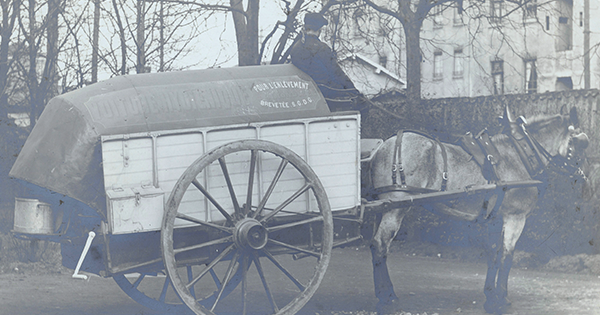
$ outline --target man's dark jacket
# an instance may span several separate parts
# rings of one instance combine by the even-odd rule
[[[352,109],[353,105],[356,101],[360,94],[352,82],[347,76],[338,64],[334,54],[327,44],[320,41],[316,35],[306,35],[303,41],[299,41],[295,43],[290,53],[292,63],[301,70],[309,75],[316,82],[322,93],[328,102],[331,110],[337,110]]]

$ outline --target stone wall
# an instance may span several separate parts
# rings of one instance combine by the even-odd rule
[[[587,150],[588,158],[595,161],[600,160],[600,148],[599,143],[600,133],[597,129],[600,107],[600,92],[596,90],[570,90],[572,91],[552,92],[540,94],[520,94],[463,98],[426,99],[416,103],[409,102],[400,94],[389,94],[373,99],[389,112],[373,107],[364,115],[361,133],[363,138],[387,138],[394,135],[400,129],[417,129],[432,132],[445,132],[457,134],[463,134],[468,131],[476,133],[487,127],[492,135],[500,130],[496,117],[501,116],[505,106],[508,105],[514,117],[522,116],[529,117],[536,115],[550,115],[569,111],[572,106],[577,107],[582,130],[587,133],[591,140],[590,146]]]

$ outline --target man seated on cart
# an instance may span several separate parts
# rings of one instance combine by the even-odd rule
[[[339,65],[334,53],[327,44],[320,41],[319,37],[322,27],[328,24],[327,20],[319,13],[307,13],[304,19],[305,23],[301,39],[294,44],[290,51],[291,61],[294,65],[307,74],[315,81],[326,100],[331,111],[357,110],[361,110],[365,108],[367,100],[355,87],[353,83]]]

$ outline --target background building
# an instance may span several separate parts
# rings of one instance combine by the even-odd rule
[[[469,97],[498,94],[533,93],[600,87],[600,19],[594,18],[600,15],[600,0],[560,0],[545,2],[530,0],[519,6],[512,2],[501,0],[484,1],[464,1],[464,10],[461,14],[453,1],[434,7],[421,29],[422,69],[422,94],[423,98]],[[342,56],[359,53],[365,58],[384,67],[400,78],[405,79],[405,59],[402,29],[400,23],[364,7],[355,9],[353,15],[333,12],[327,39]],[[342,43],[341,37],[350,38],[349,43]]]

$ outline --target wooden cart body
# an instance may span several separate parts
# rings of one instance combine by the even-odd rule
[[[91,248],[96,255],[85,259],[82,270],[106,276],[133,271],[140,268],[161,268],[159,238],[165,203],[175,183],[189,165],[208,151],[223,144],[244,139],[258,139],[270,141],[289,148],[308,162],[324,185],[333,211],[356,211],[360,206],[360,117],[357,112],[331,113],[316,85],[308,76],[291,65],[268,66],[204,70],[116,77],[54,98],[48,105],[32,132],[11,171],[12,176],[65,196],[55,207],[71,206],[75,216],[90,212],[87,207],[96,211],[97,220],[88,220],[84,226],[71,226],[70,230],[80,230],[66,243],[67,234],[54,235],[53,241],[63,241],[63,264],[74,269],[88,230],[98,234]],[[223,217],[208,200],[199,193],[192,193],[181,204],[184,213],[219,222]],[[277,166],[266,160],[258,164],[259,179],[254,190],[256,198],[263,193]],[[215,199],[225,202],[229,195],[222,179],[208,175],[203,180],[205,186],[216,190]],[[294,204],[303,204],[287,211],[312,212],[315,201],[303,196]],[[303,184],[303,178],[282,178],[291,193]],[[233,186],[246,180],[232,171]],[[247,165],[241,160],[237,166],[242,173]],[[187,227],[189,223],[177,221],[177,227]],[[267,206],[281,201],[274,197]],[[69,197],[77,201],[64,203]]]
[[[156,231],[161,227],[164,203],[175,183],[190,164],[209,150],[230,142],[243,139],[258,139],[270,141],[290,148],[308,162],[326,187],[332,211],[352,209],[360,205],[359,166],[359,118],[357,114],[322,117],[219,126],[179,130],[102,136],[102,161],[107,204],[109,234],[119,234]],[[182,200],[183,213],[197,217],[204,217],[209,221],[220,221],[225,218],[199,193]],[[268,160],[259,164],[259,174],[263,175],[254,192],[256,198],[264,192],[277,165],[270,165]],[[207,175],[204,184],[208,188],[224,187],[215,196],[217,201],[226,203],[229,197],[226,186],[220,177]],[[298,178],[286,178],[286,190],[281,195],[285,196],[303,185],[303,180]],[[234,186],[245,186],[245,178],[239,175],[244,169],[244,163],[240,160],[240,171],[231,170]],[[295,212],[314,211],[314,201],[306,199],[304,208],[288,209]],[[268,202],[275,204],[281,201],[275,198]]]

